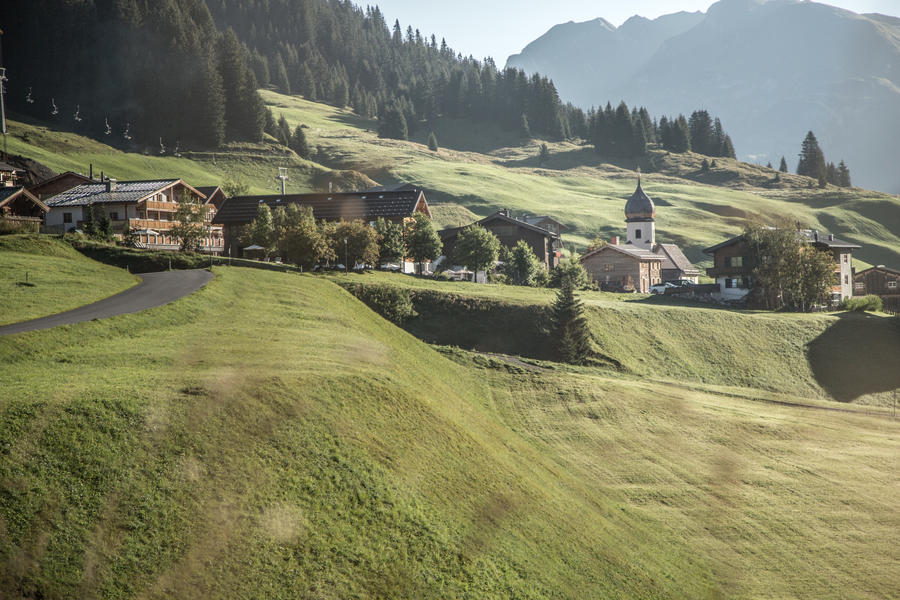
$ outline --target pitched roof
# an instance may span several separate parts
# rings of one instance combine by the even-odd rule
[[[851,242],[833,238],[829,239],[829,235],[820,233],[814,230],[798,230],[798,236],[804,241],[822,245],[831,248],[841,248],[858,249],[862,247]],[[704,253],[711,254],[721,248],[743,241],[744,235],[742,234],[710,247],[703,250]]]
[[[874,266],[857,272],[854,275],[854,277],[861,275],[870,271],[882,271],[896,275],[900,275],[900,270],[889,267],[882,265]]]
[[[251,222],[256,216],[259,204],[265,203],[272,209],[294,203],[312,207],[315,218],[331,221],[360,219],[364,221],[374,221],[379,217],[392,218],[413,216],[420,199],[425,199],[423,191],[416,189],[390,192],[352,192],[243,196],[227,198],[212,221],[217,224],[241,224]]]
[[[206,197],[208,203],[218,201],[223,201],[227,198],[220,186],[197,186],[196,189],[198,191]],[[216,200],[214,199],[217,195],[221,197]]]
[[[99,182],[80,185],[56,195],[47,202],[51,208],[66,206],[80,206],[101,203],[126,203],[137,202],[170,187],[180,184],[195,192],[205,199],[204,195],[191,186],[178,179],[169,179],[167,180],[128,181],[120,181],[116,182],[114,191],[107,191],[107,182]]]
[[[3,206],[20,196],[26,197],[39,207],[45,212],[49,212],[49,207],[21,185],[14,187],[0,187],[0,206]]]
[[[649,250],[632,247],[628,245],[606,244],[582,256],[580,260],[582,262],[588,258],[596,255],[607,250],[614,250],[642,261],[662,261],[663,257]]]
[[[5,162],[0,161],[0,171],[5,172],[23,172],[23,169],[18,168]]]
[[[700,274],[700,270],[695,267],[687,258],[676,244],[658,244],[657,250],[657,254],[663,257],[661,268],[666,269],[677,269],[687,274]]]
[[[375,186],[362,191],[368,193],[371,192],[408,192],[422,189],[413,184],[404,182],[402,183],[393,184],[382,186]]]
[[[469,225],[445,229],[438,232],[442,240],[451,238],[467,227],[474,225],[479,225],[483,227],[488,223],[492,221],[497,220],[517,226],[527,230],[532,231],[551,238],[557,238],[558,235],[544,228],[531,224],[524,220],[517,219],[509,216],[503,211],[499,211]]]
[[[546,220],[551,221],[559,225],[560,230],[568,229],[562,222],[553,217],[549,215],[538,215],[536,216],[527,216],[523,218],[524,221],[532,225],[538,226],[539,223]]]
[[[29,191],[37,191],[49,184],[54,183],[63,178],[70,178],[79,180],[83,183],[88,183],[92,182],[92,179],[79,173],[76,173],[72,171],[67,171],[42,181],[29,187]]]

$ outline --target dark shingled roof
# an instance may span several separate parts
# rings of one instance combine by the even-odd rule
[[[5,162],[0,161],[0,171],[5,172],[23,172],[23,170],[19,168],[13,166]]]
[[[655,205],[648,195],[643,190],[639,179],[637,188],[625,205],[626,222],[635,221],[646,221],[653,220],[655,213]]]
[[[114,191],[107,191],[107,184],[102,182],[83,184],[53,196],[47,204],[52,208],[67,206],[80,206],[101,203],[123,203],[136,202],[146,197],[179,183],[193,190],[179,179],[171,179],[167,180],[133,181],[118,181]]]
[[[26,197],[39,207],[45,212],[49,212],[49,207],[30,192],[22,186],[5,186],[0,188],[0,207],[20,195]]]
[[[483,226],[491,221],[498,220],[515,225],[551,238],[558,238],[557,234],[538,226],[531,224],[524,220],[517,219],[509,216],[503,211],[498,211],[474,223]],[[449,239],[467,227],[472,226],[470,225],[445,229],[438,232],[442,240]]]
[[[798,236],[804,241],[824,246],[830,248],[839,248],[858,249],[862,247],[854,243],[835,238],[829,239],[829,234],[818,233],[818,237],[816,240],[817,232],[813,230],[798,230]],[[711,254],[719,249],[743,241],[744,235],[739,235],[703,250],[704,253]]]
[[[243,224],[251,222],[256,216],[259,204],[264,203],[273,209],[293,203],[311,207],[317,220],[323,219],[328,221],[353,220],[373,221],[380,217],[389,218],[411,217],[421,197],[424,201],[424,194],[420,189],[398,191],[348,192],[248,196],[231,197],[225,200],[213,220],[214,224]],[[426,214],[430,214],[428,210],[426,200]]]

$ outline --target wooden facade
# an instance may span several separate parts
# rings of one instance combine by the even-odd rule
[[[900,271],[880,265],[855,273],[853,277],[853,296],[877,295],[882,298],[885,310],[896,313],[900,312]]]
[[[649,251],[618,245],[608,244],[581,257],[581,263],[594,281],[604,290],[630,292],[649,293],[651,286],[661,282],[661,257]]]
[[[40,199],[50,198],[80,185],[94,182],[94,180],[80,174],[68,171],[29,187],[29,191]]]
[[[537,258],[549,269],[558,266],[560,255],[560,243],[559,235],[545,229],[511,217],[501,211],[485,218],[475,223],[494,234],[503,246],[511,248],[517,245],[519,241],[524,240],[532,250]],[[465,227],[457,227],[443,230],[439,232],[442,242],[444,256],[452,258],[458,235]]]
[[[23,187],[0,187],[0,219],[22,224],[27,223],[33,223],[35,227],[40,227],[49,208],[35,196]]]

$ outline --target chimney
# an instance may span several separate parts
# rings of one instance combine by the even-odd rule
[[[116,186],[117,180],[114,178],[110,178],[106,180],[106,190],[107,192],[111,192],[116,191]]]
[[[101,169],[100,178],[101,183],[103,180],[104,182],[104,173]]]
[[[92,181],[93,179],[93,165],[91,162],[89,165],[89,177]]]
[[[329,194],[332,193],[332,181],[329,181],[328,186],[328,192]]]
[[[613,245],[618,246],[619,244],[619,236],[612,236],[610,240],[610,244]]]

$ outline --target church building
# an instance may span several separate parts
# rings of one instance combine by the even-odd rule
[[[639,178],[637,188],[625,204],[626,239],[622,245],[618,237],[614,237],[609,244],[594,250],[582,257],[581,262],[592,278],[605,288],[648,293],[650,286],[666,281],[687,280],[697,283],[700,272],[687,258],[676,244],[661,244],[656,242],[655,219],[656,214],[654,202],[644,191]]]

